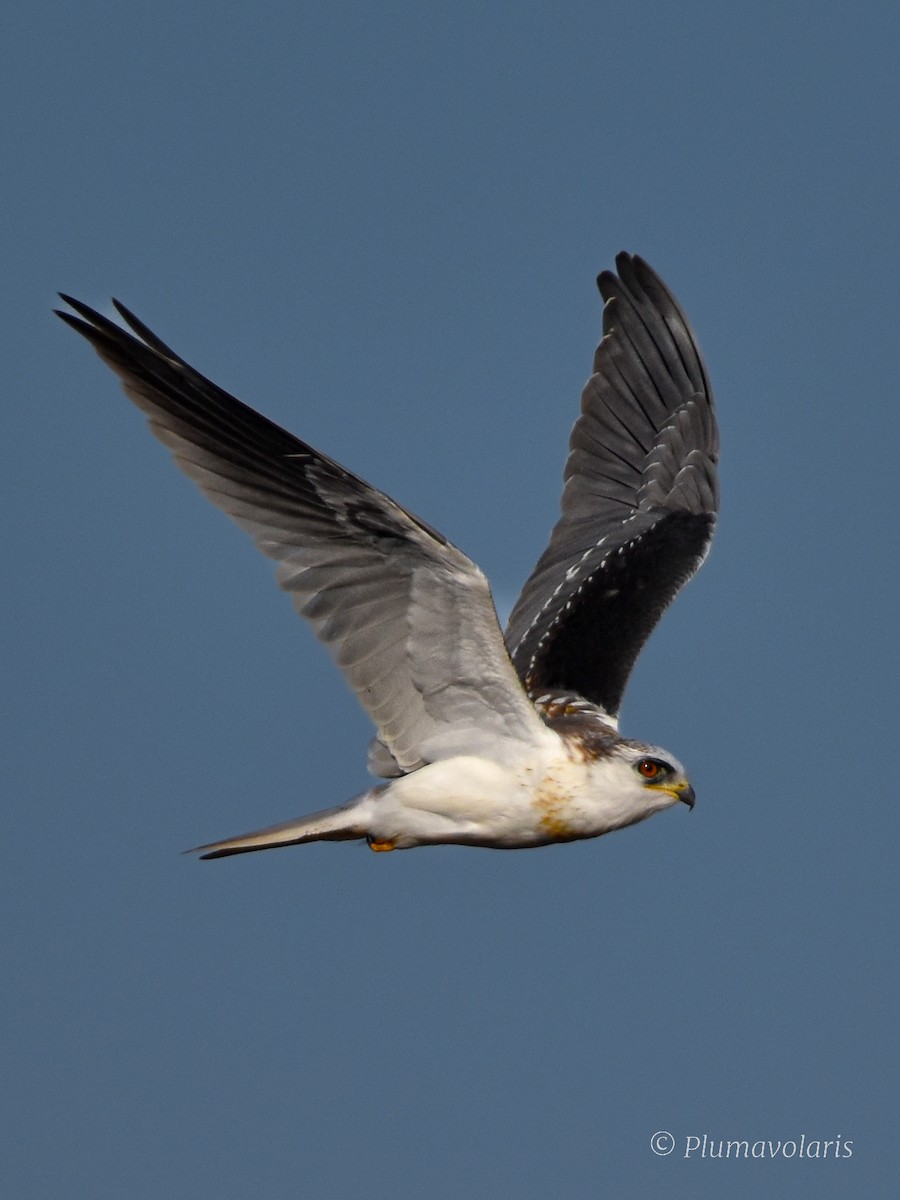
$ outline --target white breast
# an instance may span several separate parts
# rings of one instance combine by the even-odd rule
[[[635,819],[632,810],[615,797],[613,761],[589,762],[555,735],[514,765],[505,765],[480,757],[468,756],[442,760],[392,782],[375,800],[370,822],[378,837],[396,841],[397,847],[444,842],[487,845],[514,848],[592,837]]]

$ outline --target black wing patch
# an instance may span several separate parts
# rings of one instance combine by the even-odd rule
[[[614,716],[637,655],[670,600],[700,564],[711,535],[712,515],[677,512],[666,514],[632,540],[616,548],[567,600],[559,619],[559,636],[553,626],[535,649],[526,682],[532,694],[553,688],[575,691]]]

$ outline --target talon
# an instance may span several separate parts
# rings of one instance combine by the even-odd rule
[[[396,839],[387,839],[368,837],[367,842],[370,849],[375,852],[382,852],[393,851],[396,847]]]

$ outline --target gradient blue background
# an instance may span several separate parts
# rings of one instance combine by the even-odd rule
[[[896,1186],[896,963],[897,750],[898,152],[900,11],[895,4],[179,4],[37,3],[6,6],[2,44],[4,642],[3,860],[6,1028],[2,1173],[5,1196],[131,1200],[326,1197],[880,1197]],[[446,847],[393,856],[328,844],[210,864],[179,856],[181,848],[338,802],[365,787],[366,720],[250,544],[178,474],[99,360],[49,313],[58,287],[102,307],[115,293],[203,371],[424,515],[483,565],[507,611],[555,520],[566,441],[600,327],[594,277],[623,247],[648,257],[687,307],[708,359],[722,422],[722,518],[712,558],[657,629],[630,683],[622,730],[669,747],[690,767],[699,802],[603,840],[510,855]],[[714,1162],[682,1157],[685,1136],[852,1140],[849,1161]],[[671,1158],[649,1150],[657,1129],[679,1139]]]

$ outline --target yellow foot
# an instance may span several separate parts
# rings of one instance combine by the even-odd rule
[[[382,839],[369,837],[368,842],[369,847],[372,851],[381,852],[393,851],[396,847],[396,839]]]

